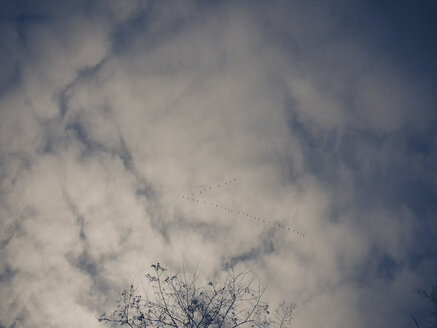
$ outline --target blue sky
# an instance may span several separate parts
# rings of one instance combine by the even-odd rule
[[[433,2],[379,1],[168,1],[107,1],[17,1],[2,5],[0,17],[0,255],[0,327],[101,327],[96,315],[109,308],[119,291],[142,277],[145,269],[154,261],[198,266],[205,275],[212,274],[231,260],[247,266],[269,284],[268,300],[274,304],[284,299],[297,303],[294,327],[412,327],[411,313],[425,326],[430,306],[411,291],[416,288],[430,289],[436,278],[437,195],[436,38],[437,7]],[[185,200],[190,193],[197,194],[198,203]],[[305,237],[277,225],[303,232]]]

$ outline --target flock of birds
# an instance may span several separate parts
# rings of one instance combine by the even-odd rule
[[[235,178],[228,180],[221,184],[211,185],[196,192],[194,192],[189,195],[182,195],[182,199],[183,199],[196,204],[210,206],[217,209],[221,209],[231,214],[251,219],[260,223],[267,224],[274,226],[279,229],[281,229],[298,234],[298,235],[303,237],[306,235],[298,230],[290,226],[285,226],[278,222],[270,219],[249,214],[249,213],[230,208],[222,204],[204,199],[201,199],[200,197],[210,191],[221,188],[221,187],[235,183],[238,179]]]

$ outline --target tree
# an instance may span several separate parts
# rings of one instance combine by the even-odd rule
[[[279,328],[290,326],[295,305],[282,302],[273,314],[270,313],[269,305],[262,300],[265,288],[259,281],[254,274],[247,270],[238,272],[231,268],[227,270],[221,275],[203,284],[196,273],[190,275],[185,272],[181,274],[169,274],[166,268],[157,263],[152,266],[152,273],[146,274],[146,280],[149,290],[143,290],[142,294],[138,293],[133,283],[128,290],[124,290],[117,302],[116,309],[109,315],[103,313],[98,320],[114,327],[120,327],[124,326],[134,328],[152,327],[159,328],[235,328],[239,327],[266,328],[275,325]]]
[[[437,284],[432,286],[432,288],[431,292],[428,292],[424,290],[419,289],[415,289],[414,292],[420,296],[426,299],[432,304],[433,308],[431,315],[431,321],[432,319],[431,327],[435,327],[437,328]],[[420,327],[417,320],[416,319],[413,315],[409,315],[413,320],[417,328],[421,328]]]

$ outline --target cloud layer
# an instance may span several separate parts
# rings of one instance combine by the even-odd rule
[[[0,30],[2,45],[0,91],[0,209],[1,213],[0,318],[1,327],[100,327],[96,316],[110,307],[118,292],[133,281],[141,281],[146,267],[154,261],[198,265],[207,276],[231,261],[246,264],[270,285],[268,298],[274,303],[283,298],[298,303],[294,325],[298,327],[410,327],[410,312],[425,320],[426,306],[410,290],[429,287],[436,275],[436,173],[435,67],[425,73],[420,63],[427,64],[435,49],[412,41],[414,34],[429,42],[427,8],[409,12],[402,3],[373,16],[374,7],[336,1],[329,4],[322,2],[181,2],[165,3],[150,1],[61,2],[49,1],[38,4],[20,1],[5,8]],[[407,17],[413,26],[403,39],[393,33],[401,30],[397,20]],[[278,228],[278,224],[304,232],[305,236]],[[266,222],[239,215],[235,211],[247,213]],[[198,204],[184,198],[197,193]],[[210,201],[229,209],[210,206]]]

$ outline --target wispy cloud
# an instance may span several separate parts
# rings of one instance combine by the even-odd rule
[[[23,2],[5,7],[0,34],[3,52],[0,56],[0,243],[0,325],[7,327],[100,327],[95,315],[107,308],[118,291],[142,276],[144,268],[155,260],[196,264],[209,273],[228,263],[245,263],[268,283],[272,302],[285,298],[298,303],[295,327],[408,327],[409,312],[423,313],[423,308],[410,290],[431,285],[436,266],[436,137],[434,69],[424,75],[421,62],[430,62],[424,54],[415,54],[413,47],[433,53],[436,49],[397,36],[398,18],[406,15],[404,3],[384,9],[374,18],[372,8],[351,2],[215,2],[192,1],[167,3],[149,1],[65,2]],[[235,177],[239,179],[225,188],[210,190],[204,199],[305,232],[305,238],[269,224],[260,224],[224,209],[188,202],[181,197]],[[430,24],[424,9],[410,12],[415,17],[424,16],[424,23],[413,25],[411,31],[430,41],[426,27]]]

